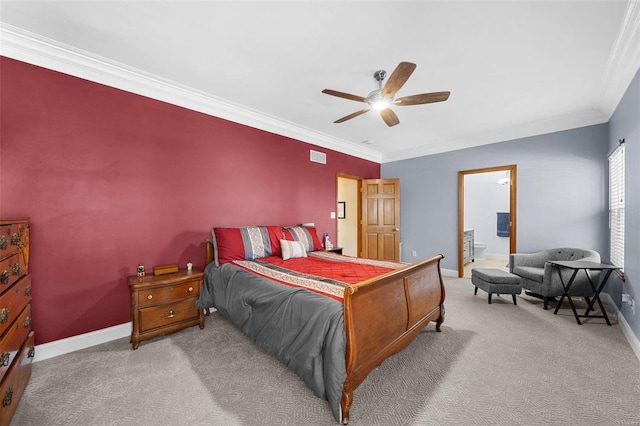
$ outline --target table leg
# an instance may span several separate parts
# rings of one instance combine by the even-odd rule
[[[566,287],[564,283],[559,265],[556,265],[558,273],[564,292],[554,311],[556,315],[565,297],[566,296],[569,301],[570,306],[574,314],[574,316],[578,324],[581,325],[579,317],[572,300],[569,294],[569,290],[574,281],[575,278],[579,270],[578,269],[574,269],[569,281]]]
[[[601,283],[597,289],[593,283],[591,276],[588,270],[585,270],[587,274],[588,279],[591,286],[594,291],[594,295],[588,306],[584,316],[587,317],[590,310],[593,310],[593,306],[597,299],[597,301],[607,324],[610,326],[611,324],[604,307],[599,296],[613,270],[609,269],[606,273]]]

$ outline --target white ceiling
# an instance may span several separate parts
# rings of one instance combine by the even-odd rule
[[[609,119],[640,64],[640,6],[637,1],[350,1],[126,1],[4,1],[0,1],[1,54],[187,107],[381,163],[605,122]],[[375,110],[341,124],[332,124],[336,119],[366,107],[361,103],[321,94],[327,88],[364,96],[377,87],[372,75],[379,68],[391,73],[400,61],[416,62],[417,68],[397,96],[448,90],[452,94],[447,102],[393,108],[401,123],[389,129]]]

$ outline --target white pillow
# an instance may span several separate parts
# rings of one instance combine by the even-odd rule
[[[307,257],[306,248],[305,243],[298,241],[292,241],[280,239],[280,242],[282,254],[282,259],[285,260],[292,258],[298,258]]]

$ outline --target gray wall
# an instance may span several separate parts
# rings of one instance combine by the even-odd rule
[[[619,139],[625,139],[625,171],[626,175],[625,184],[626,191],[625,210],[625,284],[615,277],[606,289],[623,314],[625,320],[638,338],[640,338],[640,265],[638,261],[640,257],[640,194],[640,186],[640,73],[638,73],[630,85],[625,95],[619,104],[609,123],[609,151],[612,151],[617,144]],[[629,306],[621,304],[621,296],[622,292],[630,294],[634,298],[636,307],[634,316]]]
[[[513,164],[517,164],[517,252],[532,252],[553,247],[573,246],[595,249],[608,258],[607,153],[609,149],[608,124],[598,125],[444,153],[382,164],[381,173],[383,178],[399,177],[401,184],[401,226],[402,260],[414,262],[442,252],[445,256],[441,267],[457,271],[458,171]],[[416,257],[410,256],[414,249],[417,253]]]

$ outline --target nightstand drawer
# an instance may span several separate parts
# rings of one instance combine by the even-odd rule
[[[138,293],[138,303],[140,308],[148,307],[170,302],[191,297],[197,297],[199,294],[199,280],[198,279],[174,285],[144,290],[140,290]]]
[[[193,319],[198,319],[199,313],[195,306],[197,298],[193,297],[179,302],[170,304],[146,308],[139,311],[140,319],[140,332],[144,332],[152,329],[169,325],[183,321]]]

